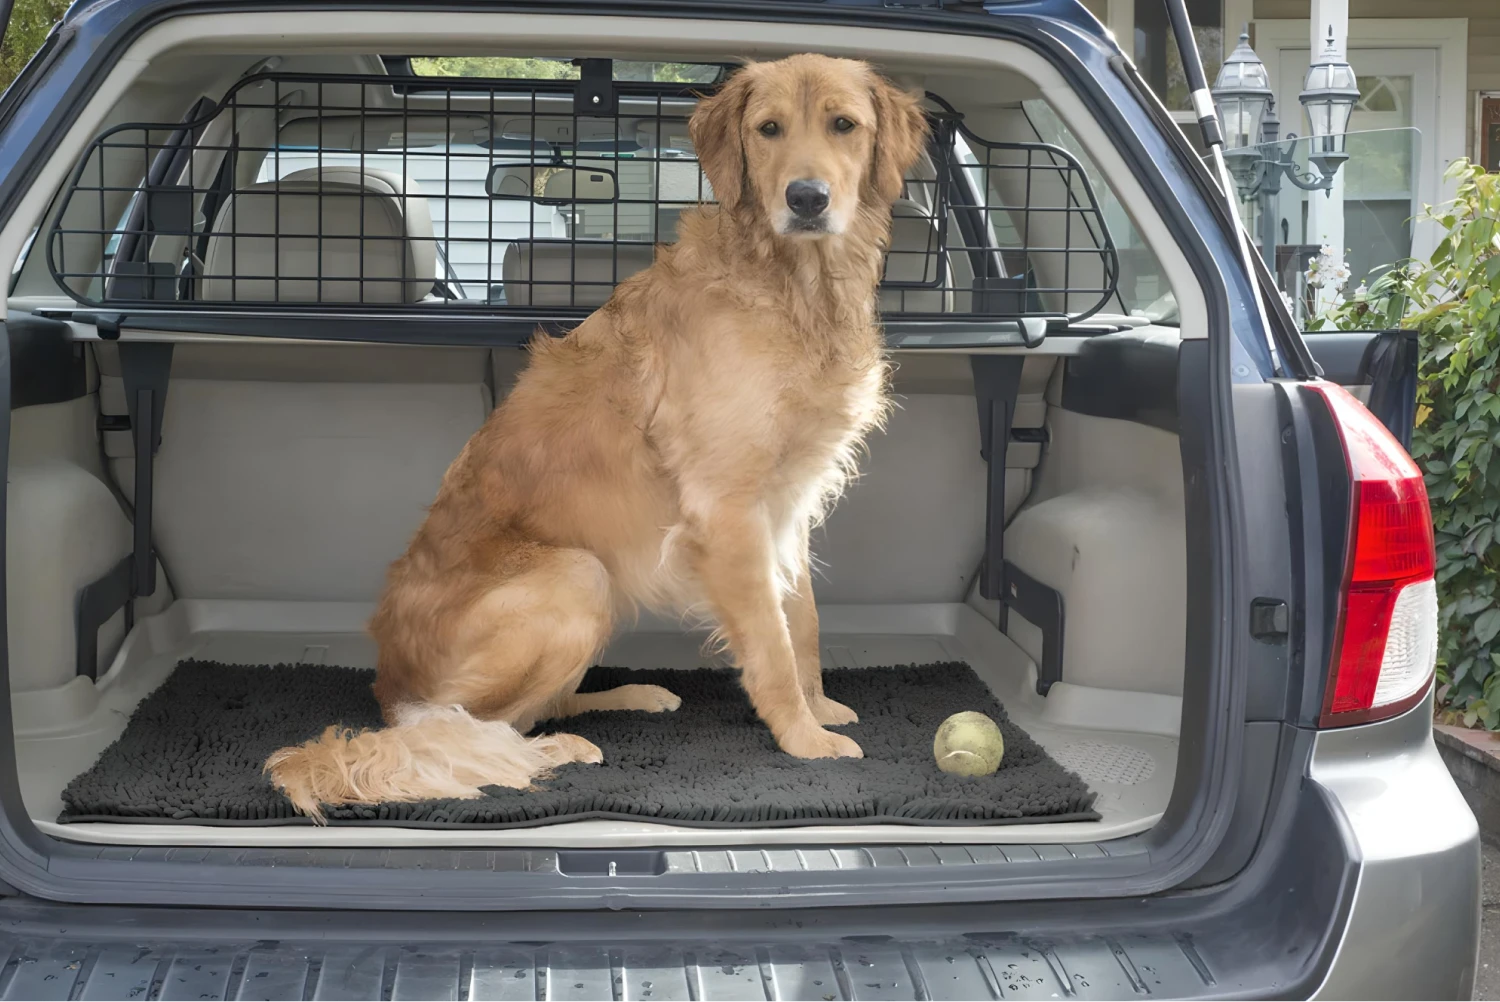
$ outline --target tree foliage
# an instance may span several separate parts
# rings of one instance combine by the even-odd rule
[[[558,80],[577,80],[581,71],[571,60],[539,57],[467,57],[413,57],[411,61],[415,73],[426,76],[449,76],[500,79]],[[616,61],[613,65],[614,79],[625,81],[649,81],[687,84],[712,82],[718,74],[718,66],[675,62]]]
[[[61,19],[71,0],[15,0],[9,25],[5,32],[4,42],[0,47],[0,91],[8,87],[39,48],[54,24]]]
[[[1338,329],[1415,328],[1419,333],[1421,360],[1413,454],[1423,470],[1434,517],[1440,621],[1438,676],[1443,713],[1465,725],[1500,730],[1500,552],[1500,438],[1500,177],[1462,159],[1450,166],[1447,176],[1460,182],[1456,200],[1424,211],[1442,228],[1444,238],[1426,261],[1409,260],[1378,277],[1366,290],[1320,319]]]

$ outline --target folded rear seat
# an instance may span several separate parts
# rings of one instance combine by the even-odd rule
[[[649,266],[654,258],[654,246],[649,244],[580,239],[515,240],[506,246],[503,261],[503,278],[507,305],[526,307],[579,307],[593,309],[605,304],[617,284]],[[887,279],[905,282],[936,282],[938,271],[938,233],[930,214],[915,202],[903,199],[894,206],[891,252],[886,266]],[[934,314],[952,311],[952,292],[935,289],[886,289],[881,292],[881,305],[884,310]]]

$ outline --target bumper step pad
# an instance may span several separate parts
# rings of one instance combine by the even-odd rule
[[[72,999],[621,1000],[830,1000],[1179,998],[1217,994],[1214,974],[1187,934],[1163,935],[1043,940],[996,935],[927,942],[869,938],[759,945],[747,942],[660,945],[651,943],[445,946],[431,948],[352,943],[305,945],[277,942],[171,945],[128,942],[93,944],[65,939],[3,942],[7,960],[0,978],[0,999]]]

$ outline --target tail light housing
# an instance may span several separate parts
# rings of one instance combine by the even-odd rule
[[[1429,502],[1420,469],[1382,423],[1339,385],[1319,381],[1308,386],[1325,400],[1340,435],[1351,483],[1351,509],[1338,616],[1320,726],[1335,727],[1370,722],[1400,714],[1424,698],[1432,684],[1437,652],[1438,607],[1435,586],[1435,546]]]

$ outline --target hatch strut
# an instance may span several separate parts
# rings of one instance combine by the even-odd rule
[[[1273,362],[1279,371],[1282,367],[1279,352],[1273,336],[1264,296],[1260,292],[1257,280],[1256,253],[1249,234],[1241,220],[1233,182],[1224,155],[1224,137],[1200,55],[1192,31],[1186,0],[1164,0],[1166,11],[1179,52],[1194,111],[1204,144],[1211,156],[1214,173],[1227,204],[1231,223],[1238,233],[1240,250],[1247,280],[1252,288],[1252,298]],[[1288,313],[1284,318],[1290,329],[1295,329],[1295,323]]]

